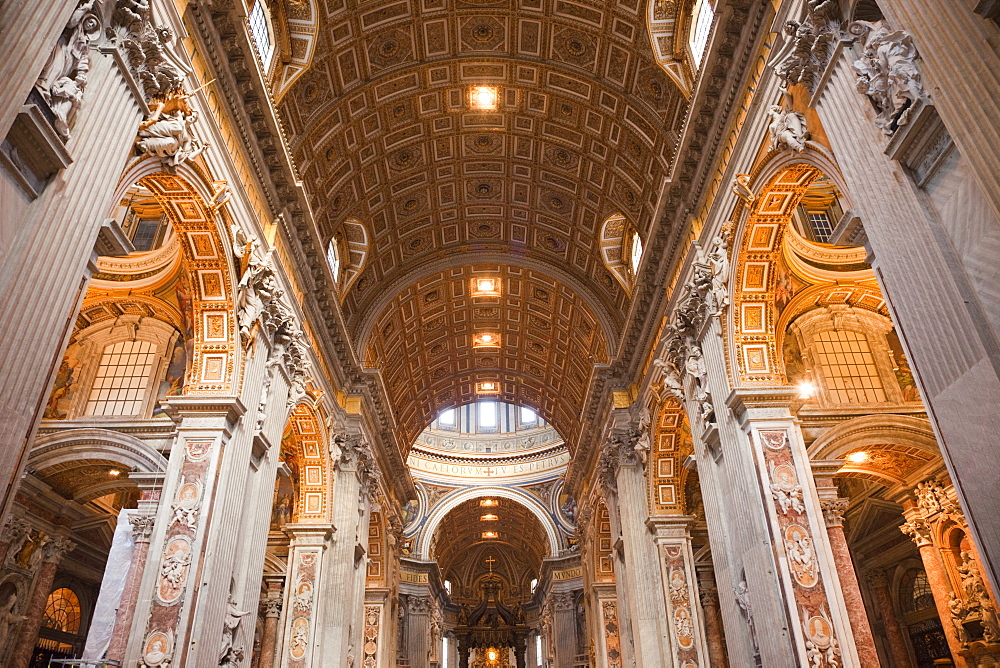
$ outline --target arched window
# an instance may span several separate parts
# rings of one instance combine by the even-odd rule
[[[335,282],[339,282],[341,265],[340,252],[338,241],[337,241],[336,237],[330,240],[327,251],[327,258],[329,266],[334,278]]]
[[[270,12],[266,5],[265,0],[255,0],[249,16],[249,21],[252,39],[260,57],[265,71],[269,68],[275,47],[270,24]]]
[[[697,0],[694,5],[691,21],[691,26],[688,39],[694,66],[696,69],[700,66],[706,49],[714,17],[714,12],[711,5],[711,0]]]
[[[900,612],[904,615],[930,608],[935,606],[931,588],[927,579],[926,573],[922,569],[911,568],[901,577],[899,588],[899,604]]]
[[[606,219],[601,227],[600,249],[603,263],[623,288],[631,292],[634,286],[637,273],[643,250],[643,245],[641,237],[635,227],[620,214],[614,214]]]
[[[91,390],[86,407],[86,415],[95,416],[126,416],[137,415],[142,412],[152,370],[157,358],[157,345],[145,340],[127,340],[107,345],[104,349]]]
[[[641,238],[637,232],[633,232],[630,247],[630,262],[633,276],[637,274],[643,251],[643,247]]]
[[[81,622],[81,610],[79,597],[69,588],[63,587],[55,590],[48,597],[43,615],[42,625],[47,628],[71,634],[79,634]]]

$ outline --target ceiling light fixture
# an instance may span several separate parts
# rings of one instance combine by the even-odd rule
[[[500,280],[495,278],[472,278],[472,297],[496,297],[500,296]]]
[[[500,387],[498,382],[494,381],[479,381],[476,385],[476,392],[480,395],[496,395],[500,393]]]
[[[108,472],[107,472],[109,476],[116,477],[120,476],[121,472],[120,470],[116,469],[109,469]]]
[[[804,380],[798,383],[798,398],[805,399],[812,398],[816,391],[816,386],[812,381]]]
[[[497,507],[499,504],[498,500],[490,498],[480,499],[479,505],[482,507]]]
[[[869,454],[864,451],[860,451],[851,453],[846,456],[847,461],[854,464],[860,464],[866,462],[869,458]]]
[[[473,349],[486,348],[499,348],[501,345],[500,334],[493,332],[482,332],[473,335]]]
[[[498,516],[494,514],[486,514],[481,516],[481,521],[498,521]]]
[[[496,111],[498,107],[498,101],[499,95],[497,86],[478,85],[470,87],[469,96],[469,103],[472,108],[479,111]]]
[[[498,539],[498,533],[494,531],[483,531],[481,534],[482,539],[487,540],[494,539]]]

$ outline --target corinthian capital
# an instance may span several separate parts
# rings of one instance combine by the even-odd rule
[[[898,528],[912,539],[918,548],[931,545],[933,544],[930,525],[924,519],[915,518],[905,523]]]
[[[136,543],[149,543],[154,524],[154,516],[142,514],[137,514],[129,517],[132,533]]]
[[[43,554],[43,562],[50,563],[57,563],[69,552],[75,549],[78,544],[64,537],[55,537],[45,543],[42,548]]]
[[[824,515],[825,522],[827,527],[835,527],[843,525],[843,517],[849,505],[848,499],[844,498],[836,498],[832,499],[820,499],[820,505]]]

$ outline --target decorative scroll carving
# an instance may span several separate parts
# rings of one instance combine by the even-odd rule
[[[932,545],[931,532],[931,527],[925,520],[916,518],[909,521],[899,527],[902,533],[906,534],[915,542],[918,547],[922,547]]]
[[[366,499],[373,504],[377,498],[379,481],[381,477],[373,452],[369,444],[361,435],[345,433],[340,433],[333,436],[333,442],[337,449],[332,455],[337,467],[341,469],[352,469],[356,471],[361,483],[361,490],[362,500]]]
[[[892,135],[900,127],[908,123],[911,112],[918,103],[926,99],[919,69],[916,62],[918,55],[911,36],[904,31],[891,29],[884,21],[871,22],[857,21],[850,25],[849,32],[858,37],[863,44],[860,58],[852,64],[857,77],[857,90],[868,96],[879,112],[874,124],[887,135]]]
[[[9,516],[0,536],[0,542],[6,542],[10,545],[7,550],[7,556],[8,560],[13,561],[30,539],[33,531],[32,527],[28,522],[21,518],[12,515]]]
[[[780,105],[771,105],[767,112],[771,119],[768,129],[772,144],[776,150],[790,150],[796,152],[802,152],[806,147],[806,142],[809,137],[805,118],[802,113],[785,109]]]
[[[944,488],[941,483],[932,479],[930,479],[918,484],[914,491],[917,501],[918,506],[926,518],[942,511],[942,509],[949,505],[949,500]]]
[[[826,526],[831,527],[842,526],[844,514],[848,508],[849,502],[847,498],[835,498],[833,499],[820,499],[820,505],[823,512]]]
[[[619,630],[619,622],[617,614],[617,606],[615,601],[602,601],[601,606],[605,636],[605,643],[607,650],[607,664],[608,668],[622,668],[622,659]]]
[[[54,127],[61,138],[65,141],[69,139],[72,124],[83,99],[90,67],[89,56],[91,41],[100,34],[101,22],[97,14],[99,7],[96,0],[80,0],[58,40],[46,64],[36,82],[35,87],[49,106],[54,116]]]
[[[380,627],[381,610],[379,606],[365,606],[364,629],[364,641],[362,666],[366,667],[376,665],[378,653],[379,627]]]
[[[787,20],[782,28],[790,43],[783,56],[778,59],[774,66],[775,73],[783,82],[782,87],[786,89],[797,84],[803,84],[811,91],[815,89],[819,74],[823,71],[829,59],[839,26],[836,20],[840,3],[836,0],[810,0],[807,4],[807,13],[803,21]]]
[[[295,566],[295,583],[292,595],[292,619],[290,625],[290,639],[288,647],[288,666],[296,668],[303,668],[307,663],[312,626],[313,608],[314,598],[313,594],[319,563],[320,550],[298,551]]]
[[[113,24],[108,36],[120,45],[133,74],[143,88],[147,100],[178,92],[182,85],[183,75],[171,51],[176,39],[173,31],[167,26],[154,27],[150,0],[117,0],[113,16]]]
[[[643,464],[644,461],[636,447],[642,433],[637,429],[628,427],[621,429],[611,429],[607,434],[597,468],[599,482],[604,489],[606,494],[615,491],[617,487],[616,475],[620,466],[632,464]]]
[[[976,558],[968,551],[962,551],[961,560],[957,567],[961,589],[958,595],[952,594],[949,603],[953,624],[960,642],[967,648],[971,642],[982,641],[989,643],[1000,643],[1000,620],[998,620],[997,610],[986,585]]]
[[[241,273],[237,291],[237,319],[242,340],[247,348],[252,344],[257,332],[262,331],[272,344],[267,367],[283,364],[288,371],[290,384],[288,404],[294,406],[305,394],[305,387],[311,364],[308,360],[308,341],[292,309],[284,300],[284,292],[278,285],[273,264],[273,250],[264,254],[259,239],[246,233],[236,224],[230,226],[233,251],[238,261]],[[266,405],[266,400],[262,398],[262,408]]]

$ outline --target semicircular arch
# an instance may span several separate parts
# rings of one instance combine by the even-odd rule
[[[185,306],[190,318],[188,325],[193,352],[186,377],[185,394],[229,394],[237,391],[240,368],[235,302],[235,279],[226,237],[221,230],[217,212],[209,205],[214,195],[213,186],[200,170],[186,163],[178,165],[174,173],[165,173],[159,160],[147,158],[133,163],[123,175],[115,201],[119,201],[129,187],[137,183],[148,189],[162,206],[181,241],[180,248],[189,277],[190,292],[185,297],[188,302]]]
[[[483,486],[463,489],[452,493],[440,499],[432,509],[420,531],[414,552],[414,557],[422,559],[430,559],[430,551],[433,538],[438,527],[448,513],[466,501],[482,497],[497,497],[511,500],[525,507],[540,523],[545,532],[548,544],[549,557],[556,556],[560,549],[559,535],[554,522],[545,507],[527,493],[512,488],[493,486]]]

